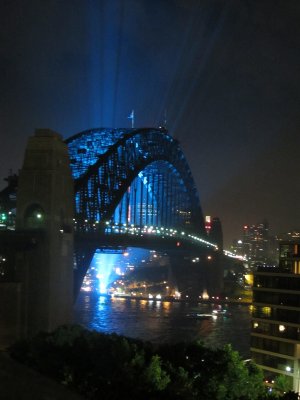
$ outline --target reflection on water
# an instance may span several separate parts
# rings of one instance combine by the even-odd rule
[[[227,343],[231,343],[234,349],[238,350],[243,357],[249,358],[250,328],[250,313],[249,306],[243,305],[229,305],[222,307],[227,309],[227,315],[219,314],[213,318],[189,318],[188,315],[211,314],[217,306],[206,304],[191,304],[180,302],[166,302],[130,299],[110,298],[96,295],[92,293],[81,293],[75,306],[75,321],[90,329],[107,333],[115,333],[151,341],[155,343],[200,340],[208,346],[222,346]]]

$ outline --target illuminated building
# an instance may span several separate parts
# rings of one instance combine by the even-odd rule
[[[254,274],[253,299],[252,324],[251,335],[251,351],[252,357],[257,364],[262,367],[267,381],[273,383],[281,375],[286,378],[283,378],[292,390],[299,392],[300,384],[300,271],[300,240],[292,242],[290,241],[280,243],[279,256],[279,267],[259,267]]]
[[[253,266],[259,264],[264,264],[268,261],[269,257],[269,244],[270,240],[269,235],[268,222],[264,221],[265,222],[254,225],[244,225],[243,230],[242,249],[243,255],[245,255],[249,261],[249,264]]]
[[[232,253],[238,255],[244,256],[245,254],[244,255],[243,243],[241,239],[236,239],[232,242],[231,249]]]
[[[296,241],[300,240],[300,231],[298,230],[291,230],[291,231],[277,235],[276,239],[278,242],[287,241]]]
[[[209,235],[209,233],[211,229],[211,216],[205,216],[205,229],[208,235]]]
[[[217,217],[205,216],[205,228],[210,241],[213,243],[217,244],[218,248],[221,250],[223,249],[223,234],[221,222],[219,218]]]

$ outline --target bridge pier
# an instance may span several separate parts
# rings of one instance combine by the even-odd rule
[[[25,249],[16,252],[13,266],[15,274],[14,280],[19,283],[21,300],[18,304],[19,317],[17,319],[19,326],[14,330],[22,337],[30,336],[40,331],[50,331],[62,324],[70,323],[72,319],[73,295],[73,205],[74,201],[73,184],[69,163],[68,150],[60,135],[47,129],[38,129],[34,136],[29,138],[25,154],[24,164],[20,172],[17,201],[16,229],[15,236],[23,234],[26,239],[33,238],[35,246],[29,250]]]
[[[84,249],[83,247],[78,245],[75,252],[75,263],[74,276],[73,274],[74,280],[74,302],[76,301],[77,297],[79,294],[82,283],[91,263],[96,250],[95,248],[89,246],[87,245]]]
[[[169,256],[172,273],[177,284],[178,291],[182,293],[182,298],[189,297],[187,298],[197,299],[202,296],[204,291],[208,293],[211,296],[219,296],[223,290],[223,269],[222,254],[218,252],[211,252],[204,249],[202,251],[197,253],[189,252],[185,254],[182,254],[174,252],[168,252]],[[193,258],[197,262],[192,262]]]

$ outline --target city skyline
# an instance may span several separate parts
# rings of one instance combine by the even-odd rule
[[[237,238],[244,223],[252,224],[267,218],[272,231],[281,232],[299,227],[300,218],[298,208],[300,189],[297,177],[297,151],[299,143],[298,131],[300,123],[298,114],[300,81],[297,73],[300,62],[297,50],[300,29],[298,22],[300,7],[296,1],[250,3],[246,1],[238,2],[169,0],[156,2],[128,0],[113,3],[106,1],[79,1],[62,3],[54,0],[46,4],[31,0],[24,5],[21,1],[1,4],[1,92],[0,125],[2,141],[0,152],[0,171],[2,179],[7,176],[10,168],[15,172],[21,167],[26,141],[36,128],[47,127],[59,132],[66,138],[85,129],[101,126],[130,127],[128,116],[135,109],[135,126],[158,126],[166,121],[170,133],[179,140],[189,163],[198,189],[204,215],[218,216],[222,221],[225,241],[227,245]]]

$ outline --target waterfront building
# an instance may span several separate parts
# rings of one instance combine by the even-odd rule
[[[271,385],[280,377],[281,383],[283,380],[287,388],[299,393],[300,386],[300,270],[300,240],[292,242],[292,241],[281,242],[279,250],[279,265],[275,267],[265,266],[259,266],[254,274],[251,339],[251,354],[254,361],[263,369],[267,383]]]

